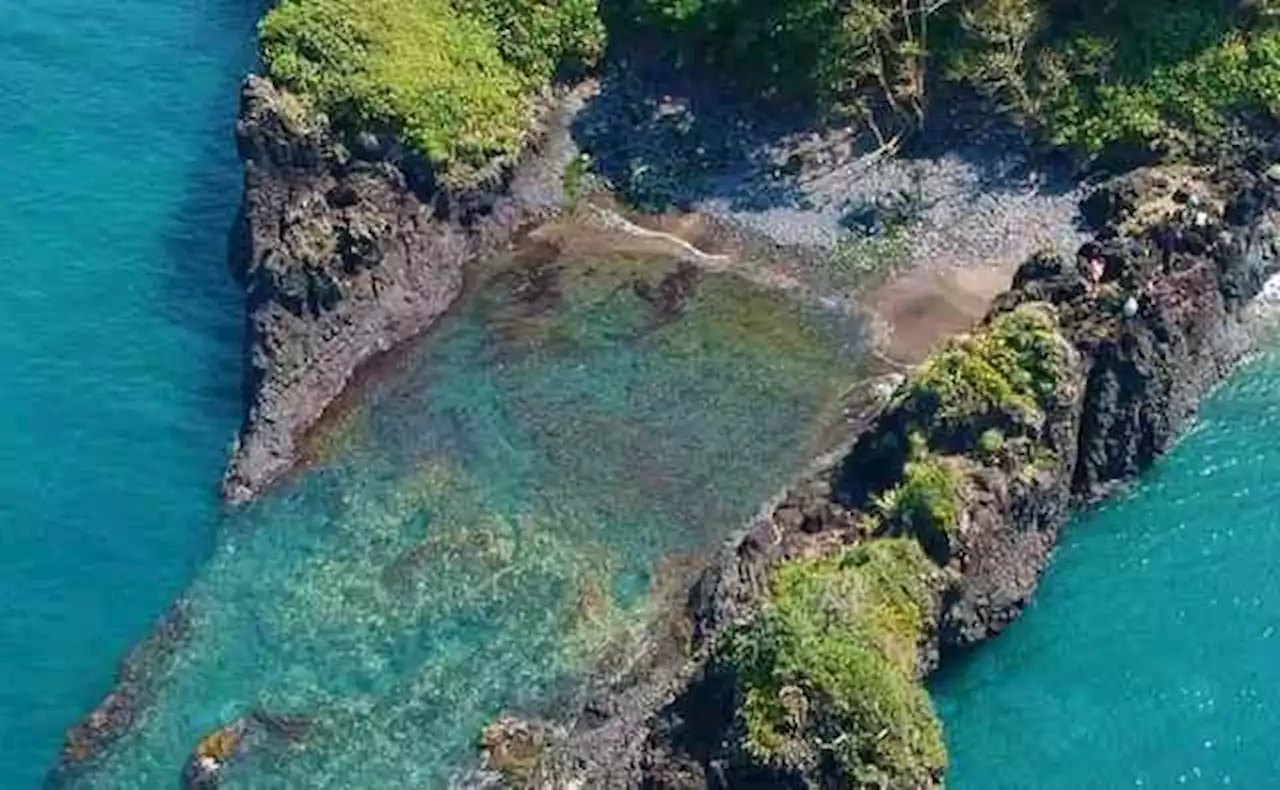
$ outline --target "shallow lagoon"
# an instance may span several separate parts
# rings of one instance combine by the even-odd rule
[[[310,719],[305,737],[252,750],[226,774],[226,787],[438,787],[473,760],[479,729],[504,709],[547,705],[607,648],[621,646],[644,620],[650,593],[678,575],[683,561],[716,545],[746,521],[760,504],[825,449],[842,418],[841,397],[858,377],[860,330],[852,318],[807,307],[726,274],[702,274],[685,262],[625,255],[605,260],[526,260],[496,267],[428,337],[387,359],[311,439],[312,467],[226,523],[219,547],[188,593],[191,629],[174,662],[153,675],[146,717],[76,786],[124,788],[175,782],[188,755],[208,732],[259,709]]]

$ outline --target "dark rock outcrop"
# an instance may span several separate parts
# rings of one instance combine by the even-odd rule
[[[1260,164],[1216,174],[1210,182],[1146,170],[1100,188],[1083,206],[1097,239],[1081,248],[1077,262],[1039,256],[1022,267],[1008,292],[996,298],[986,328],[1025,307],[1051,314],[1054,336],[1065,348],[1051,389],[1041,393],[1031,418],[971,409],[959,426],[939,421],[939,405],[912,393],[910,380],[858,437],[845,457],[826,464],[765,511],[746,533],[715,556],[682,607],[694,637],[678,661],[637,661],[630,673],[600,678],[590,689],[569,733],[545,746],[528,786],[626,788],[858,787],[848,778],[823,772],[783,777],[743,758],[739,689],[719,659],[725,638],[750,621],[766,598],[774,571],[792,559],[839,551],[897,529],[876,496],[901,483],[914,446],[927,445],[960,482],[956,518],[949,530],[915,529],[915,536],[952,577],[933,643],[921,645],[921,666],[932,667],[950,651],[994,636],[1016,617],[1031,597],[1068,515],[1131,480],[1171,446],[1205,396],[1250,348],[1242,309],[1280,265],[1276,231],[1277,186]]]
[[[463,288],[465,263],[505,245],[516,227],[557,209],[561,164],[540,159],[549,129],[564,128],[563,107],[544,113],[525,162],[513,168],[498,168],[481,183],[463,190],[438,187],[429,166],[368,131],[346,138],[303,110],[297,99],[260,77],[250,77],[244,85],[236,137],[245,172],[244,199],[232,264],[248,298],[246,416],[222,486],[228,501],[247,501],[295,465],[300,437],[315,424],[363,362],[424,331],[449,308]]]

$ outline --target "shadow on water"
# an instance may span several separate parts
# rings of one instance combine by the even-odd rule
[[[231,426],[240,418],[242,407],[242,377],[244,330],[244,297],[230,270],[242,187],[242,172],[236,151],[234,134],[241,80],[257,66],[256,23],[273,3],[269,0],[220,0],[208,11],[208,23],[219,27],[205,35],[240,42],[222,71],[219,85],[211,92],[215,99],[205,110],[204,128],[216,130],[205,142],[191,166],[182,194],[163,230],[162,249],[169,264],[162,280],[162,296],[156,308],[175,324],[212,342],[217,351],[199,388],[201,402],[217,413],[200,415],[202,419],[214,418]],[[210,479],[211,492],[216,488],[217,476]]]

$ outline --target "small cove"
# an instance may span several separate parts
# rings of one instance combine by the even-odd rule
[[[48,2],[1,6],[0,241],[10,268],[0,299],[0,456],[0,581],[0,787],[38,787],[54,758],[62,731],[104,694],[118,659],[185,589],[196,612],[195,632],[172,669],[153,679],[159,696],[150,717],[82,782],[86,787],[173,787],[182,761],[202,735],[256,707],[317,717],[308,748],[259,752],[228,778],[228,787],[398,786],[404,777],[437,783],[465,761],[479,725],[497,710],[554,694],[681,566],[681,558],[719,540],[818,449],[858,359],[831,338],[852,336],[831,319],[723,279],[701,287],[686,318],[654,328],[648,303],[628,291],[635,273],[569,284],[579,309],[548,318],[494,292],[460,308],[436,338],[407,350],[389,374],[317,439],[315,467],[254,508],[225,520],[213,491],[239,411],[241,295],[225,271],[225,243],[240,185],[231,137],[237,80],[253,63],[252,30],[259,2]],[[1267,356],[1242,372],[1209,405],[1199,429],[1130,496],[1075,525],[1029,618],[936,684],[959,788],[1270,786],[1275,770],[1274,618],[1275,458],[1269,443],[1280,363]]]
[[[470,762],[479,728],[505,709],[538,704],[559,690],[644,622],[649,596],[678,579],[684,562],[723,540],[838,435],[842,396],[861,375],[860,329],[849,317],[797,303],[726,274],[705,274],[672,259],[622,254],[584,259],[540,258],[499,266],[427,336],[396,354],[353,402],[311,439],[313,466],[225,523],[218,549],[188,592],[191,630],[172,665],[158,669],[146,684],[153,699],[144,720],[72,787],[124,787],[173,781],[201,737],[257,709],[310,719],[307,736],[296,746],[265,747],[226,773],[226,787],[440,786]]]

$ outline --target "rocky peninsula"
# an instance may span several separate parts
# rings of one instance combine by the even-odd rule
[[[929,788],[944,783],[947,752],[923,680],[948,656],[1000,633],[1028,603],[1067,517],[1134,478],[1172,445],[1206,393],[1250,350],[1245,308],[1276,269],[1280,189],[1275,152],[1256,135],[1214,165],[1145,166],[1094,188],[1000,190],[980,178],[986,214],[965,218],[965,204],[928,205],[949,171],[907,174],[892,157],[912,134],[927,131],[918,8],[869,36],[895,43],[876,74],[845,75],[834,82],[861,86],[852,95],[805,83],[846,120],[861,111],[867,134],[765,127],[734,136],[659,90],[636,99],[631,82],[567,80],[600,57],[602,22],[573,3],[533,25],[520,3],[440,3],[447,24],[398,25],[410,11],[393,1],[361,12],[348,2],[291,0],[263,24],[267,75],[245,82],[236,137],[245,169],[245,196],[232,256],[247,297],[246,416],[222,488],[229,502],[247,502],[298,465],[305,436],[368,361],[429,329],[463,293],[470,263],[502,250],[523,229],[559,213],[587,173],[580,146],[594,145],[596,175],[632,206],[630,229],[647,234],[643,214],[691,208],[831,261],[846,253],[849,225],[866,224],[858,238],[907,239],[889,268],[992,257],[1017,273],[975,328],[939,344],[894,386],[868,387],[838,453],[816,460],[809,475],[765,506],[743,534],[688,574],[689,587],[657,606],[644,642],[627,660],[603,662],[565,716],[499,719],[482,735],[484,765],[461,783],[478,787],[782,787]],[[1174,112],[1163,125],[1139,125],[1095,88],[1038,96],[1047,84],[1017,68],[999,73],[1002,20],[974,17],[975,49],[955,62],[969,90],[989,99],[1018,95],[1022,120],[1088,164],[1123,168],[1154,160],[1209,161],[1198,146],[1174,151],[1188,137]],[[167,658],[182,629],[174,626],[125,666],[124,687],[69,736],[62,773],[68,775],[131,725],[144,700],[135,668]],[[221,762],[234,759],[245,734],[280,720],[266,713],[231,722],[192,748],[187,781],[214,787]],[[438,46],[452,58],[447,67],[493,69],[501,96],[477,96],[404,56]],[[858,62],[867,46],[798,54],[767,13],[736,38],[791,54]],[[669,180],[707,175],[707,139],[732,141],[718,176],[689,191]],[[1073,251],[1030,254],[1029,242],[1078,242],[1068,216],[1077,199],[1090,239]],[[1003,230],[966,247],[937,229],[945,218]],[[1063,57],[1078,31],[1069,25],[1061,40],[1030,28],[1019,34]],[[592,116],[618,100],[644,105],[649,129],[623,115]],[[715,48],[724,23],[695,16],[698,48]],[[683,238],[670,239],[695,263],[724,262]],[[846,194],[877,173],[891,184],[853,200]],[[1163,82],[1134,98],[1166,110]],[[628,128],[660,150],[637,152],[625,138]],[[872,82],[884,85],[870,110],[861,97]],[[743,194],[765,200],[763,210],[745,211]],[[711,61],[742,64],[743,52],[734,50]],[[752,72],[743,82],[780,79]],[[795,278],[807,288],[830,280]]]
[[[244,203],[234,245],[233,268],[247,295],[247,413],[223,483],[224,496],[231,502],[245,502],[293,468],[299,460],[298,442],[348,384],[360,365],[427,330],[462,293],[466,264],[503,248],[517,229],[558,212],[559,177],[567,163],[566,118],[580,98],[570,92],[548,101],[519,163],[497,167],[461,190],[433,184],[430,170],[388,138],[363,132],[348,145],[330,126],[307,119],[294,98],[262,77],[249,77],[243,88],[236,140],[245,170]]]

